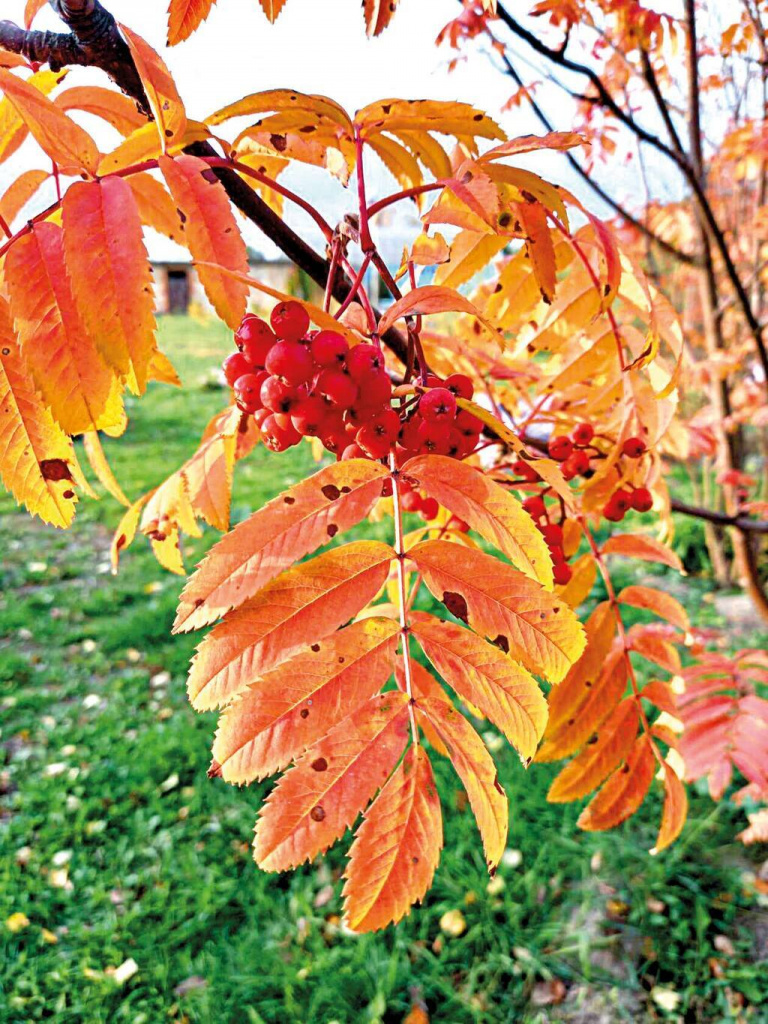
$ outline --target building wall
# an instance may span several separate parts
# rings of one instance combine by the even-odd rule
[[[206,295],[195,268],[188,264],[152,263],[156,312],[161,315],[170,312],[170,296],[169,275],[173,272],[184,272],[187,276],[189,304],[205,314],[214,315],[214,311]],[[293,264],[286,262],[251,263],[249,271],[250,275],[270,287],[283,292],[291,293],[295,279],[296,271]],[[272,300],[253,289],[249,304],[254,308],[268,308]],[[322,298],[322,290],[313,285],[310,300],[316,302]]]

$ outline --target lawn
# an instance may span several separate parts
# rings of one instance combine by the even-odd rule
[[[239,790],[206,776],[215,715],[196,715],[186,703],[183,680],[195,638],[172,638],[169,630],[182,581],[158,568],[141,536],[126,553],[119,576],[109,574],[108,541],[122,511],[112,499],[83,503],[74,529],[64,535],[22,516],[3,495],[0,508],[0,1022],[54,1021],[58,1024],[193,1022],[199,1024],[402,1022],[414,1005],[424,1005],[434,1023],[636,1020],[768,1021],[768,898],[759,892],[760,854],[731,841],[744,819],[728,802],[714,806],[703,792],[693,792],[690,819],[678,844],[659,857],[649,856],[661,808],[658,795],[630,822],[611,834],[583,834],[574,826],[581,806],[549,806],[544,796],[558,766],[534,766],[526,772],[494,732],[485,730],[511,803],[510,845],[496,879],[488,881],[478,835],[456,779],[445,762],[436,766],[445,808],[446,849],[426,903],[397,927],[375,936],[349,936],[339,922],[343,842],[322,861],[284,877],[259,873],[250,856],[251,827],[268,784]],[[231,343],[222,327],[169,318],[162,322],[162,343],[182,373],[185,389],[153,386],[144,400],[131,402],[129,432],[106,448],[117,477],[132,499],[155,484],[192,452],[205,422],[226,401],[211,372]],[[239,467],[232,512],[239,520],[312,466],[308,445],[279,457],[258,449]],[[687,599],[715,626],[707,580],[690,579]],[[210,532],[187,553],[189,567],[215,536]]]

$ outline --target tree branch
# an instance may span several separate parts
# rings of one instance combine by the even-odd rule
[[[730,515],[687,504],[673,499],[670,504],[672,510],[681,514],[704,520],[723,527],[733,527],[744,533],[768,534],[768,521],[755,520],[739,515]]]

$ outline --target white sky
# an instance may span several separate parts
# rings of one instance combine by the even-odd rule
[[[113,15],[146,38],[166,58],[191,118],[199,119],[249,92],[282,87],[329,95],[351,111],[381,97],[424,98],[468,101],[496,118],[510,135],[543,133],[538,120],[524,107],[503,115],[499,111],[516,87],[473,47],[470,58],[449,74],[448,61],[457,54],[445,46],[438,50],[433,41],[444,24],[461,12],[457,0],[402,0],[391,27],[373,41],[365,36],[360,0],[288,0],[276,24],[270,27],[256,0],[219,0],[207,22],[187,41],[170,50],[165,49],[167,0],[104,0]],[[332,223],[354,206],[354,196],[330,180],[326,172],[299,166],[289,169],[281,180],[310,197]],[[534,154],[519,161],[552,180],[561,182],[595,206],[590,193],[559,154]],[[573,106],[554,86],[545,86],[542,92],[560,130],[570,129]],[[386,194],[398,187],[372,156],[367,176],[371,194]],[[316,245],[320,235],[302,212],[286,209],[286,220]],[[29,144],[10,163],[0,167],[0,187],[25,168],[19,164],[35,155]],[[2,16],[22,23],[24,0],[2,0]],[[82,121],[104,149],[117,142],[88,116]],[[76,69],[69,78],[69,85],[105,80],[98,72]],[[36,28],[62,29],[53,11],[45,7],[34,24]],[[249,242],[271,256],[276,251],[254,230],[248,236]]]

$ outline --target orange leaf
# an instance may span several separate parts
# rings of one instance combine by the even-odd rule
[[[567,721],[575,715],[580,707],[588,698],[592,688],[599,677],[612,648],[616,631],[616,624],[610,604],[606,601],[598,605],[591,614],[586,624],[586,646],[582,655],[558,687],[549,694],[549,720],[546,732],[547,738],[556,735]]]
[[[198,649],[189,673],[188,692],[193,706],[200,711],[220,706],[264,672],[286,660],[309,642],[326,636],[357,614],[383,588],[394,552],[387,544],[371,541],[360,541],[327,552],[284,573],[269,583],[210,632]]]
[[[418,661],[411,659],[411,677],[413,694],[417,700],[427,697],[450,702],[448,696],[433,675]],[[423,715],[418,723],[425,737],[433,749],[443,756],[448,757],[448,751],[442,740],[428,720]],[[406,691],[405,669],[402,655],[398,655],[395,666],[395,679],[398,686],[401,690]]]
[[[537,202],[518,203],[515,208],[520,218],[525,235],[526,249],[530,257],[533,270],[543,298],[546,303],[552,303],[556,286],[556,266],[554,246],[548,224],[546,208]]]
[[[686,821],[688,809],[687,793],[684,785],[673,768],[665,760],[664,765],[664,781],[665,797],[661,825],[655,846],[650,852],[655,855],[670,845],[678,838]]]
[[[547,738],[539,753],[538,760],[549,761],[567,757],[589,741],[594,731],[598,729],[625,694],[628,675],[627,661],[623,649],[617,648],[610,653],[602,666],[597,681],[587,689],[588,695],[578,708],[572,708],[571,717]]]
[[[90,466],[98,479],[109,493],[120,503],[129,508],[130,503],[123,492],[110,467],[100,441],[98,433],[94,432],[88,432],[83,435],[83,444]]]
[[[111,560],[112,570],[115,575],[118,571],[120,555],[133,541],[136,534],[143,509],[155,492],[152,491],[142,496],[128,508],[121,519],[113,536],[111,547]]]
[[[0,68],[0,89],[15,109],[39,145],[64,173],[79,174],[84,170],[93,175],[97,172],[100,156],[97,146],[91,137],[44,95],[42,91],[29,81],[22,79],[8,70]]]
[[[327,641],[315,644],[252,683],[221,715],[212,753],[225,781],[241,784],[266,777],[284,768],[308,747],[320,739],[341,720],[375,695],[391,674],[399,633],[398,624],[386,618],[367,618],[335,633]]]
[[[10,186],[0,200],[0,214],[5,222],[11,225],[24,207],[38,191],[43,183],[49,178],[50,174],[39,170],[30,170],[22,173]]]
[[[113,176],[94,182],[73,184],[65,195],[63,203],[64,246],[72,288],[82,321],[106,362],[122,375],[127,375],[132,389],[141,394],[146,388],[149,364],[156,346],[154,307],[155,302],[151,273],[136,201],[128,182]]]
[[[630,630],[629,637],[631,649],[666,670],[673,674],[679,673],[681,668],[680,656],[676,648],[662,636],[645,626],[635,626]]]
[[[603,554],[616,554],[664,564],[683,573],[684,569],[679,557],[670,549],[652,537],[640,534],[615,534],[606,541],[602,549]]]
[[[380,334],[384,334],[400,318],[418,315],[426,315],[452,311],[467,313],[477,318],[494,337],[501,347],[505,347],[504,338],[492,322],[487,319],[474,304],[458,292],[449,288],[429,285],[415,288],[390,306],[379,323]]]
[[[573,760],[563,768],[553,782],[547,795],[547,801],[555,803],[570,802],[585,796],[599,786],[620,763],[628,756],[636,738],[639,719],[636,700],[630,696],[619,704],[602,726],[594,741],[587,744]]]
[[[7,303],[0,298],[0,475],[4,484],[18,503],[25,505],[30,513],[38,515],[45,522],[64,528],[70,525],[74,517],[76,500],[70,468],[74,455],[71,442],[54,420],[28,376],[15,336]]]
[[[95,115],[111,124],[121,135],[126,136],[147,123],[146,117],[139,112],[134,101],[117,91],[96,86],[81,86],[68,89],[58,95],[53,102],[64,111],[76,109]]]
[[[181,472],[186,482],[190,501],[195,511],[211,526],[224,532],[229,528],[232,482],[236,458],[237,436],[234,432],[217,434],[201,443],[197,451],[182,467]]]
[[[655,767],[655,758],[647,735],[642,735],[637,738],[631,752],[622,766],[615,770],[603,787],[581,814],[578,820],[579,827],[588,831],[598,831],[607,830],[615,827],[635,813],[642,803],[650,787]]]
[[[482,740],[469,723],[453,705],[446,701],[427,698],[418,701],[417,710],[427,718],[435,728],[447,747],[451,761],[464,786],[481,834],[486,860],[490,871],[494,872],[505,849],[508,826],[508,803],[505,791],[499,782],[495,765]]]
[[[179,211],[165,187],[148,173],[141,173],[129,177],[128,182],[134,194],[142,223],[150,227],[176,242],[184,244],[184,228]]]
[[[112,151],[102,157],[99,167],[99,175],[103,177],[123,170],[146,161],[158,159],[163,154],[163,147],[154,122],[148,122],[135,130]],[[210,133],[206,126],[200,122],[188,121],[186,129],[181,137],[166,149],[169,156],[183,151],[185,147],[210,139]]]
[[[529,670],[542,674],[555,683],[560,681],[581,655],[585,644],[583,629],[571,609],[528,578],[490,555],[443,541],[426,541],[411,549],[409,555],[423,575],[428,588],[455,615],[489,637],[506,652],[521,660]]]
[[[25,27],[28,31],[31,27],[37,14],[47,5],[48,0],[27,0],[24,11],[24,21]]]
[[[529,515],[509,492],[467,463],[441,456],[423,455],[407,461],[402,472],[418,480],[418,486],[502,551],[516,567],[548,589],[553,587],[552,566],[546,543]]]
[[[305,753],[277,784],[262,807],[256,828],[254,856],[262,870],[281,871],[295,867],[326,849],[340,837],[387,779],[403,753],[409,734],[408,698],[405,694],[390,692],[372,698],[339,723],[321,740]]]
[[[422,900],[434,877],[443,843],[442,819],[439,800],[429,759],[424,749],[411,747],[372,805],[368,809],[351,847],[345,875],[344,898],[344,918],[349,928],[358,933],[376,931],[403,918],[415,902]]]
[[[525,761],[532,759],[547,720],[547,703],[536,682],[528,672],[498,649],[467,629],[431,616],[419,617],[413,620],[412,629],[427,656],[439,673],[461,698],[476,706],[503,733]]]
[[[175,83],[165,63],[157,52],[141,37],[120,23],[119,27],[127,42],[137,70],[145,90],[164,152],[177,140],[183,136],[187,125],[186,111]]]
[[[263,11],[271,23],[274,23],[284,7],[286,0],[259,0]]]
[[[381,494],[382,482],[387,476],[387,470],[380,464],[365,460],[350,460],[331,465],[279,495],[256,512],[215,545],[190,579],[182,593],[174,627],[175,632],[189,631],[209,624],[250,597],[277,574],[339,533],[355,525],[365,517]]]
[[[63,232],[56,224],[45,222],[38,224],[26,235],[18,239],[7,253],[5,265],[6,279],[11,298],[11,307],[23,352],[38,384],[56,419],[67,433],[75,434],[97,429],[107,429],[122,421],[122,405],[119,393],[119,383],[106,365],[83,326],[74,301],[64,258]]]
[[[207,295],[220,317],[234,330],[238,327],[245,312],[248,289],[247,284],[208,265],[212,263],[237,273],[247,274],[248,264],[246,247],[234,217],[227,195],[217,177],[204,161],[196,157],[183,154],[174,158],[160,157],[160,166],[175,202],[186,216],[185,227],[185,241],[194,259],[201,262],[197,269]]]
[[[172,46],[187,39],[208,17],[216,0],[171,0],[169,10],[168,45]]]
[[[383,30],[387,28],[395,13],[399,0],[364,0],[363,7],[367,36],[378,36]]]
[[[688,632],[690,628],[689,618],[683,606],[671,595],[657,589],[639,585],[632,585],[623,589],[618,596],[618,602],[634,607],[651,611],[680,628],[684,632]]]
[[[537,151],[543,149],[567,150],[586,143],[585,137],[576,133],[552,132],[542,136],[528,135],[509,140],[487,151],[478,158],[480,162],[492,161],[503,157]]]

